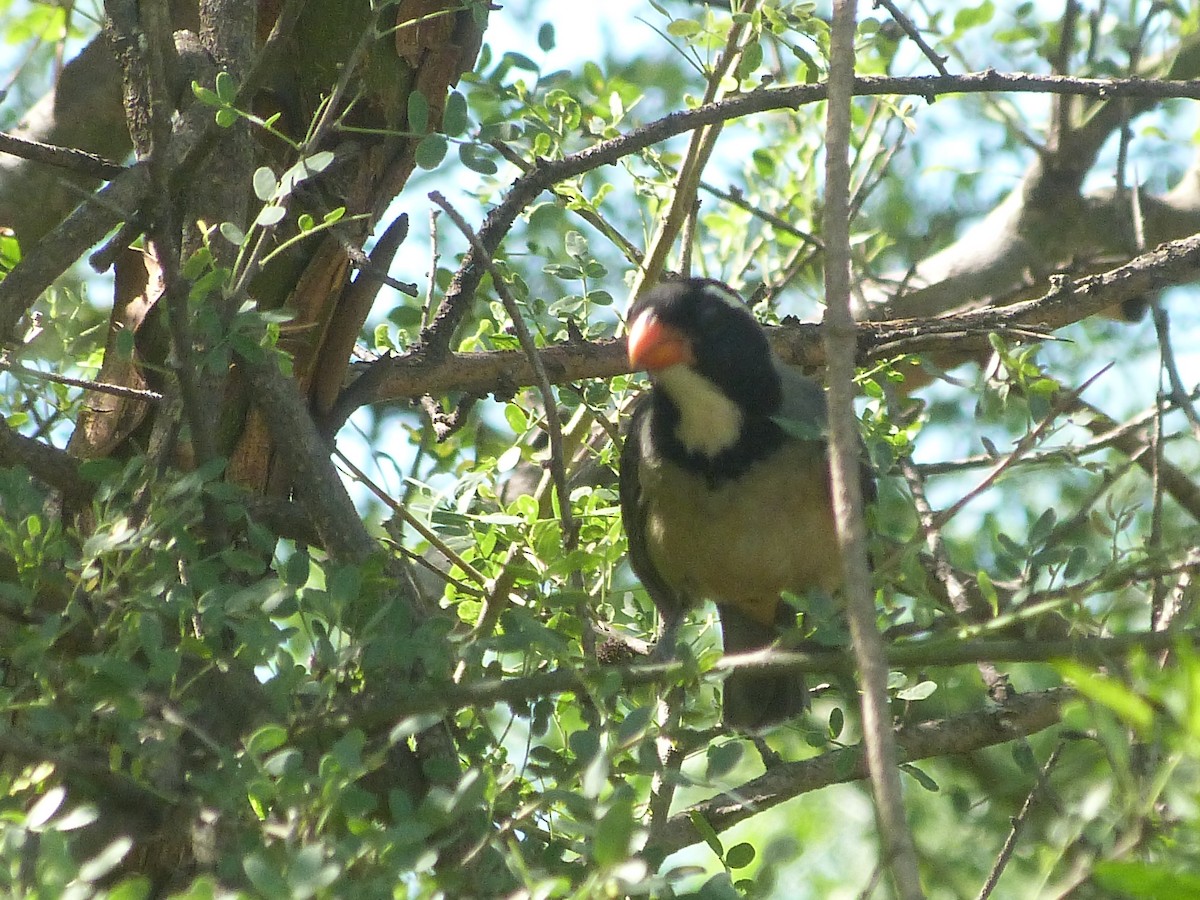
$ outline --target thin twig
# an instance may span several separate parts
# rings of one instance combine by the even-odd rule
[[[678,777],[687,754],[684,748],[680,747],[674,737],[678,731],[684,704],[683,689],[677,685],[668,691],[660,704],[659,733],[655,741],[659,759],[659,766],[653,777],[648,808],[649,838],[652,842],[668,821],[672,801],[679,782]]]
[[[919,524],[932,558],[933,575],[942,586],[955,614],[977,621],[985,617],[989,612],[979,599],[968,592],[951,565],[942,532],[934,526],[935,515],[925,493],[924,483],[909,454],[904,454],[898,459],[898,464],[908,486],[917,512]],[[1008,691],[1007,680],[991,662],[981,661],[978,665],[982,677],[992,699],[998,702],[1006,700]]]
[[[949,57],[937,53],[925,40],[916,26],[896,5],[892,0],[875,0],[874,8],[884,7],[899,26],[917,45],[921,51],[941,75],[950,75],[944,64]]]
[[[440,210],[432,207],[429,212],[430,254],[430,262],[425,297],[422,307],[420,322],[420,329],[423,333],[431,321],[431,316],[435,315],[434,297],[437,281],[437,275],[440,258],[439,233],[437,222]]]
[[[974,487],[968,491],[954,503],[937,514],[933,523],[936,528],[940,529],[969,503],[981,494],[1017,461],[1032,449],[1055,421],[1063,414],[1075,406],[1083,392],[1112,367],[1111,363],[1102,368],[1077,388],[1057,398],[1051,409],[1043,419],[1020,439],[1012,451],[1008,454]]]
[[[1021,831],[1032,809],[1035,800],[1048,786],[1048,778],[1057,762],[1064,745],[1061,741],[1053,750],[1038,774],[1034,786],[1030,791],[1017,814],[1012,820],[1011,829],[991,870],[976,900],[988,900],[996,886],[1015,849]]]
[[[1131,433],[1118,433],[1118,424],[1099,409],[1077,398],[1072,410],[1086,411],[1092,418],[1084,426],[1095,435],[1116,435],[1111,442],[1113,447],[1131,459],[1148,474],[1152,473],[1153,465],[1146,452],[1150,445],[1148,437],[1135,431]],[[1193,518],[1200,522],[1200,487],[1189,474],[1169,460],[1163,458],[1158,465],[1159,477],[1163,490],[1168,494]]]
[[[1163,374],[1160,366],[1159,376],[1158,415],[1154,418],[1150,436],[1150,446],[1152,451],[1150,526],[1145,545],[1151,559],[1162,552],[1163,546],[1163,500],[1162,467],[1165,461],[1165,454],[1163,438],[1163,416],[1164,396],[1161,389]],[[1167,595],[1167,589],[1162,578],[1153,578],[1151,588],[1150,608],[1151,622],[1157,622],[1162,619]]]
[[[1028,466],[1060,462],[1064,457],[1079,458],[1113,446],[1123,438],[1135,433],[1158,415],[1157,404],[1131,418],[1112,430],[1098,435],[1086,443],[1077,446],[1069,444],[1050,448],[1036,454],[1031,453],[1019,460],[1019,464]],[[924,478],[935,476],[959,473],[966,470],[995,465],[996,457],[988,454],[979,454],[959,459],[940,462],[915,464],[916,471]],[[1192,393],[1193,398],[1200,394],[1199,390]]]
[[[1078,0],[1067,0],[1060,22],[1060,39],[1051,63],[1053,75],[1066,76],[1069,70],[1075,35],[1075,27],[1080,9]],[[1061,151],[1066,144],[1066,138],[1072,127],[1071,112],[1074,106],[1071,97],[1064,95],[1054,98],[1051,104],[1051,117],[1047,133],[1047,149],[1052,152]]]
[[[634,266],[641,266],[644,256],[642,251],[621,233],[597,211],[581,206],[568,206],[569,197],[565,196],[561,187],[556,185],[551,188],[557,201],[571,212],[590,224],[613,243],[626,259]],[[518,154],[508,143],[497,140],[489,143],[502,157],[524,173],[527,173],[535,167]]]
[[[0,370],[7,371],[41,380],[111,395],[153,403],[161,402],[163,398],[162,394],[153,390],[129,388],[122,385],[77,378],[56,373],[43,371],[16,364],[0,357]]]
[[[1188,391],[1184,385],[1176,361],[1170,336],[1170,323],[1168,315],[1159,297],[1155,296],[1151,303],[1151,313],[1160,350],[1161,367],[1167,375],[1170,391],[1168,396],[1173,404],[1182,410],[1189,423],[1193,436],[1200,441],[1200,417],[1192,401],[1193,393]]]
[[[488,252],[481,244],[477,235],[465,220],[440,192],[434,191],[428,197],[441,208],[467,238],[475,252],[479,254],[491,275],[493,286],[505,307],[522,348],[534,369],[537,384],[542,397],[550,447],[550,467],[558,498],[564,550],[568,552],[576,548],[578,532],[571,508],[570,494],[564,458],[562,426],[552,385],[532,337],[515,300],[509,292],[505,281]]]
[[[335,449],[334,454],[342,465],[362,484],[390,509],[394,515],[412,528],[435,549],[443,555],[453,565],[459,568],[480,587],[487,589],[487,578],[447,545],[435,532],[430,529],[407,509],[392,498],[356,465],[339,449]]]
[[[126,167],[112,162],[100,156],[78,149],[53,145],[31,140],[0,132],[0,152],[96,178],[110,180],[124,172]]]
[[[514,588],[517,577],[517,563],[522,557],[524,549],[515,541],[510,546],[483,604],[471,634],[471,639],[478,639],[491,633],[497,623]],[[587,405],[581,403],[567,424],[565,431],[566,441],[573,447],[579,445],[591,419]],[[554,478],[548,469],[543,474],[538,484],[530,495],[538,505],[539,517],[549,517],[552,513],[549,495]],[[585,630],[585,641],[590,640],[591,628]],[[577,453],[573,458],[573,464],[580,457]]]
[[[649,241],[641,266],[636,270],[630,292],[631,299],[640,295],[646,286],[656,284],[665,269],[669,252],[682,231],[689,216],[694,214],[696,195],[701,177],[726,121],[722,119],[695,129],[675,179],[666,210],[660,215],[657,228]],[[724,94],[723,84],[744,50],[743,41],[747,39],[750,15],[733,20],[724,47],[708,76],[703,104],[712,104]],[[758,4],[758,0],[743,0],[740,12],[748,15]],[[681,255],[686,257],[689,251],[685,249]]]
[[[806,244],[822,249],[824,245],[820,238],[798,228],[781,217],[758,207],[748,201],[740,190],[732,189],[725,191],[708,182],[701,180],[699,186],[702,190],[751,214],[777,229],[794,237]]]

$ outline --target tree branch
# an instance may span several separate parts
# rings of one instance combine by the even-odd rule
[[[623,688],[665,684],[695,675],[688,663],[674,661],[665,663],[638,663],[581,668],[568,667],[516,678],[491,678],[470,683],[414,685],[412,690],[364,704],[356,702],[347,716],[347,721],[368,731],[419,713],[446,713],[457,709],[523,702],[566,692],[586,693],[594,680],[609,690],[618,682]],[[1200,647],[1200,627],[1168,632],[1136,632],[1106,637],[1085,637],[1053,640],[1007,639],[965,639],[957,635],[890,645],[886,649],[886,664],[895,669],[923,669],[975,664],[981,661],[1004,662],[1051,662],[1063,660],[1101,664],[1136,649],[1149,653],[1181,645]],[[706,674],[724,676],[736,671],[752,671],[764,674],[853,674],[853,663],[843,650],[785,651],[770,649],[720,657]]]
[[[672,817],[648,849],[665,855],[703,840],[692,821],[698,815],[719,832],[793,797],[834,784],[850,782],[868,777],[864,748],[860,745],[825,753],[816,758],[774,766],[763,775],[714,798],[696,804]],[[901,726],[893,732],[901,763],[909,763],[928,758],[968,753],[1033,734],[1059,723],[1062,705],[1075,696],[1072,690],[1062,688],[1017,696],[1002,706],[975,711],[945,719]]]
[[[1200,267],[1200,239],[1199,235],[1167,243],[1108,272],[1073,280],[1058,277],[1041,297],[1010,305],[961,313],[952,317],[859,323],[857,341],[863,359],[885,359],[908,353],[941,352],[961,362],[989,349],[988,334],[998,332],[1026,338],[1069,325],[1123,302],[1170,286],[1195,281]],[[367,364],[352,387],[344,391],[328,422],[335,432],[359,405],[460,392],[505,397],[536,383],[534,369],[526,355],[518,350],[443,354],[422,346],[408,353]],[[622,339],[576,342],[542,348],[537,352],[552,383],[559,384],[589,378],[607,378],[630,372]],[[784,361],[810,370],[825,364],[818,325],[793,322],[767,328],[773,349]]]
[[[905,900],[923,899],[915,846],[905,813],[887,691],[888,670],[882,637],[879,632],[868,558],[861,485],[858,424],[853,408],[857,333],[851,307],[849,169],[849,150],[855,57],[856,0],[834,0],[830,37],[825,170],[825,208],[823,220],[826,307],[822,336],[827,358],[830,487],[844,578],[842,597],[860,683],[863,744],[874,797],[877,828],[883,856],[898,895]]]
[[[45,164],[90,177],[106,180],[113,178],[125,171],[126,167],[111,161],[99,155],[70,147],[64,147],[27,139],[6,133],[0,133],[0,153],[16,156],[29,161]]]
[[[769,88],[707,103],[693,109],[673,113],[619,137],[603,141],[558,160],[542,161],[515,180],[502,202],[491,210],[478,232],[482,246],[493,256],[521,212],[542,192],[557,183],[604,166],[684,132],[757,113],[790,109],[827,99],[827,86],[822,83]],[[1091,79],[1056,76],[1002,73],[991,70],[954,76],[923,76],[900,78],[873,76],[855,78],[853,89],[855,95],[917,95],[931,101],[939,96],[957,93],[1011,92],[1022,93],[1060,93],[1099,97],[1200,98],[1200,81],[1151,81],[1143,79]],[[481,259],[473,251],[468,251],[445,296],[440,312],[420,338],[436,352],[448,350],[453,334],[469,310],[474,294],[484,273]]]

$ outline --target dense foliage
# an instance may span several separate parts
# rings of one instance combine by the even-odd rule
[[[755,739],[719,729],[720,643],[711,609],[692,615],[679,662],[654,666],[640,657],[656,633],[653,607],[629,571],[615,491],[620,429],[641,377],[628,373],[619,339],[628,296],[671,272],[719,277],[747,297],[787,360],[819,371],[821,315],[828,10],[788,0],[614,4],[595,31],[553,3],[435,0],[257,5],[215,0],[194,4],[35,4],[0,1],[10,86],[0,120],[6,132],[110,158],[45,157],[6,141],[0,176],[0,324],[6,346],[0,390],[0,889],[14,897],[843,897],[887,894],[863,762],[855,669],[838,604],[811,596],[789,658],[820,685],[806,717]],[[859,8],[852,146],[852,265],[861,320],[861,427],[881,491],[868,515],[879,626],[887,643],[907,812],[929,897],[1192,897],[1200,894],[1200,656],[1196,655],[1200,508],[1195,290],[1200,179],[1195,147],[1200,11],[1170,2],[934,3]]]

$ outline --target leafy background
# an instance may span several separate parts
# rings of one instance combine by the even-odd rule
[[[72,257],[11,342],[7,365],[183,395],[183,414],[157,399],[142,428],[74,445],[95,394],[11,368],[4,381],[0,613],[3,650],[0,880],[14,896],[763,896],[828,898],[886,894],[869,791],[848,763],[861,737],[854,683],[844,664],[823,669],[812,715],[757,742],[716,730],[719,644],[711,608],[692,615],[684,663],[657,681],[635,662],[596,664],[611,635],[652,640],[654,611],[627,568],[612,476],[622,412],[642,381],[624,372],[554,378],[563,462],[550,460],[546,399],[534,383],[493,371],[476,403],[465,367],[408,394],[381,389],[355,407],[332,456],[374,554],[309,487],[282,434],[309,449],[305,418],[266,394],[280,371],[304,384],[306,334],[293,263],[318,258],[333,237],[374,250],[386,225],[407,214],[409,234],[388,264],[393,279],[362,318],[354,374],[388,353],[417,360],[431,342],[461,355],[523,350],[502,286],[538,347],[602,353],[617,336],[636,271],[670,204],[687,193],[688,133],[604,160],[537,193],[494,247],[479,291],[455,294],[470,242],[432,191],[477,232],[522,176],[696,106],[708,91],[727,96],[823,80],[828,66],[828,10],[806,3],[750,3],[738,17],[716,3],[615,4],[579,13],[532,0],[489,12],[480,51],[445,102],[363,62],[356,97],[317,140],[288,117],[312,98],[277,93],[279,120],[238,94],[238,77],[201,79],[177,102],[260,140],[235,186],[250,214],[223,207],[216,232],[176,251],[201,393],[214,406],[211,459],[195,447],[204,417],[189,416],[177,332],[132,328],[108,334],[121,283]],[[879,624],[892,645],[915,651],[890,679],[893,714],[966,745],[904,766],[905,803],[930,897],[977,896],[993,872],[996,896],[1185,897],[1196,895],[1197,660],[1194,653],[1196,433],[1195,286],[1178,284],[1031,342],[1010,331],[931,342],[920,354],[872,348],[861,374],[861,426],[882,479],[871,519]],[[1136,101],[994,91],[924,98],[901,90],[854,104],[852,268],[865,317],[887,320],[928,281],[947,286],[940,313],[1043,296],[1057,274],[1081,279],[1195,231],[1195,100]],[[815,102],[728,120],[698,183],[696,220],[665,266],[729,281],[769,324],[822,314],[825,105]],[[905,10],[951,71],[1052,72],[1075,78],[1192,78],[1197,11],[1177,4],[915,4]],[[101,8],[11,2],[1,5],[11,78],[0,119],[10,132],[98,31]],[[931,75],[934,65],[887,11],[862,7],[855,56],[860,76]],[[412,175],[365,201],[344,160],[375,151],[371,128],[411,136]],[[292,416],[293,432],[270,425],[286,482],[247,479],[235,441],[254,402]],[[979,252],[1007,234],[993,211],[1020,200],[1027,215],[1013,226],[1028,262],[974,281],[930,274],[940,252],[980,271]],[[980,736],[966,718],[973,710],[1004,716],[1003,687],[1055,711],[1029,735]],[[16,276],[50,251],[35,225],[15,224],[0,249]],[[326,52],[293,54],[322,97],[354,45],[344,34]],[[837,609],[809,606],[803,638],[845,647]],[[956,507],[996,464],[1012,464],[935,530],[922,523],[914,496],[924,490],[934,511]],[[946,648],[986,639],[1009,641],[992,669],[963,662]],[[1049,654],[1054,641],[1111,637],[1125,644]],[[748,782],[766,771],[771,808],[757,815]],[[168,238],[143,223],[132,239],[160,256]],[[828,788],[793,762],[825,759],[835,771]],[[737,27],[745,29],[729,73],[712,75]],[[795,326],[791,356],[811,363],[814,344]],[[252,385],[241,408],[228,379],[231,363]],[[149,423],[174,421],[177,432],[163,451]],[[1174,189],[1181,212],[1168,222],[1155,204]],[[478,4],[448,5],[452,15],[482,21]],[[725,815],[705,802],[724,793],[740,811]],[[381,13],[407,23],[412,7],[384,3]],[[1108,130],[1086,147],[1087,125],[1110,117]],[[970,602],[956,608],[947,569]]]

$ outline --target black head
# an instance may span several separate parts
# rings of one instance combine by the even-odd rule
[[[773,364],[765,333],[737,293],[723,283],[706,279],[681,279],[660,284],[639,298],[630,309],[630,360],[635,367],[647,369],[653,378],[656,371],[677,364],[687,365],[716,385],[720,391],[748,414],[769,415],[776,411],[781,401],[781,383]]]

